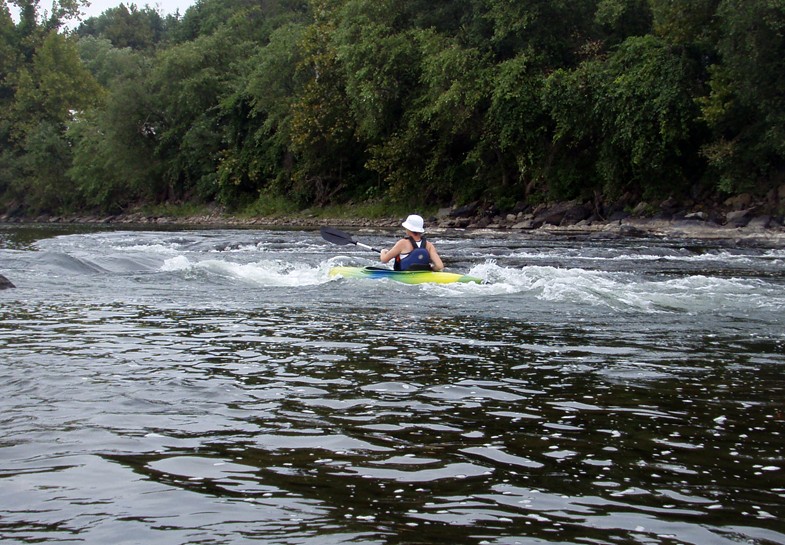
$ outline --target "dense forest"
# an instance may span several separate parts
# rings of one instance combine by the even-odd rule
[[[440,206],[482,201],[503,210],[529,203],[573,199],[614,200],[625,195],[652,202],[665,199],[718,200],[743,193],[765,196],[785,185],[785,0],[199,0],[184,13],[164,16],[152,8],[126,4],[80,22],[81,0],[56,0],[45,10],[37,0],[11,0],[19,15],[13,18],[6,0],[0,12],[0,215],[119,213],[144,204],[171,203],[219,204],[225,210],[276,213],[345,202]]]

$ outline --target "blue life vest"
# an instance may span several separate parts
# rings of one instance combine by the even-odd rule
[[[427,243],[425,237],[421,238],[419,248],[413,237],[407,237],[413,247],[413,251],[408,254],[405,258],[396,257],[394,269],[403,271],[410,270],[431,270],[430,261],[430,255],[427,249]]]

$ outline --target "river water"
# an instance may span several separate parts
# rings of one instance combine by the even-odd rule
[[[331,265],[370,264],[375,256],[359,247],[331,245],[309,230],[131,230],[0,226],[0,272],[18,287],[0,292],[0,530],[1,543],[286,544],[785,544],[785,249],[775,247],[681,240],[535,236],[502,232],[450,232],[431,235],[450,269],[489,279],[488,285],[406,285],[386,281],[328,279]],[[373,246],[389,246],[396,233],[354,231],[356,239]]]

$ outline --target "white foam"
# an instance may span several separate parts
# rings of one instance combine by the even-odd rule
[[[780,311],[785,309],[785,295],[774,285],[760,279],[732,278],[698,275],[676,278],[646,279],[629,272],[608,272],[574,268],[561,268],[549,266],[527,266],[520,268],[502,267],[491,261],[472,267],[468,274],[486,279],[490,284],[456,284],[434,288],[435,292],[448,296],[455,296],[520,294],[551,302],[604,306],[619,310],[654,312],[680,311],[693,312],[754,308]]]
[[[198,264],[198,268],[225,277],[234,278],[264,286],[305,286],[319,284],[325,282],[325,276],[320,267],[315,267],[301,263],[290,263],[277,260],[271,260],[245,264],[241,264],[220,260],[206,260]]]
[[[326,270],[324,265],[315,267],[301,263],[295,263],[276,260],[270,260],[251,263],[240,263],[219,259],[210,259],[192,262],[185,256],[180,255],[166,260],[160,270],[164,272],[172,272],[185,271],[200,272],[221,277],[235,279],[263,286],[304,286],[320,284],[326,282]]]
[[[153,244],[147,245],[141,244],[143,245],[135,245],[120,247],[122,246],[114,246],[113,249],[124,252],[134,252],[158,254],[169,255],[174,254],[180,251],[177,245],[173,245]]]
[[[166,272],[180,271],[187,270],[191,268],[191,263],[186,256],[179,255],[165,260],[164,264],[161,267],[161,271]]]

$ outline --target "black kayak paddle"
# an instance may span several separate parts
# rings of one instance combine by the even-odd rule
[[[349,234],[331,227],[321,227],[320,231],[322,238],[329,242],[340,245],[352,244],[378,253],[380,250],[353,240],[353,237]]]

